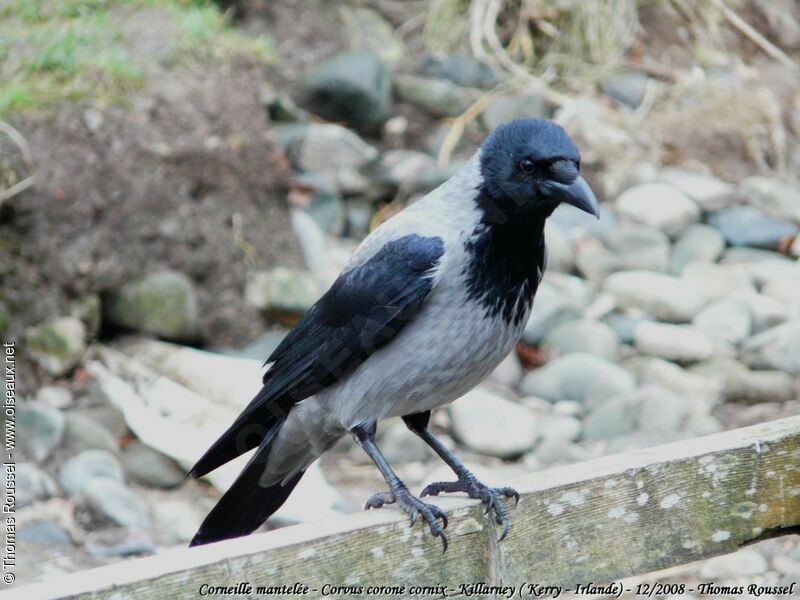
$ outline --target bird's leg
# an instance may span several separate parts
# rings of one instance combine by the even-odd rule
[[[514,498],[517,504],[520,496],[517,491],[510,487],[494,488],[489,487],[479,481],[454,454],[447,449],[428,429],[430,410],[425,412],[404,416],[403,419],[408,428],[424,441],[448,464],[458,477],[456,482],[435,482],[430,484],[423,489],[421,496],[434,495],[441,493],[464,492],[471,498],[481,500],[486,506],[486,512],[493,511],[496,524],[502,526],[502,532],[499,540],[502,541],[508,533],[509,523],[503,497]]]
[[[441,538],[446,552],[447,546],[447,538],[444,532],[448,522],[445,514],[438,507],[424,502],[412,495],[405,484],[398,477],[392,469],[374,442],[376,427],[376,421],[371,421],[365,424],[357,426],[351,430],[354,439],[373,461],[380,471],[391,491],[373,495],[366,503],[365,509],[379,508],[386,504],[396,503],[400,508],[410,516],[412,527],[420,514],[430,528],[432,534]],[[438,524],[441,518],[442,524]]]

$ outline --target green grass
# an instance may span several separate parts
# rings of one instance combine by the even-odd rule
[[[3,0],[0,4],[0,119],[7,112],[36,111],[55,102],[89,98],[100,104],[120,100],[142,86],[156,59],[166,64],[190,60],[208,61],[221,60],[235,54],[245,54],[266,62],[274,60],[274,50],[268,38],[248,36],[232,28],[226,15],[208,0]],[[162,10],[165,18],[170,20],[174,34],[166,43],[168,56],[137,55],[125,22],[144,9]]]

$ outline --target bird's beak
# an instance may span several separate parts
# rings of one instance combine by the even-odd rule
[[[551,182],[552,197],[557,200],[571,205],[594,216],[599,220],[599,208],[597,199],[589,186],[583,178],[579,175],[574,182],[568,185],[554,182]]]

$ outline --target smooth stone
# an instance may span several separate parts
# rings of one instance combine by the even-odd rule
[[[66,414],[66,426],[64,440],[64,445],[68,453],[76,453],[84,450],[95,449],[102,449],[115,454],[118,450],[117,439],[101,425],[94,420],[78,412],[72,411]]]
[[[286,330],[276,328],[265,332],[258,337],[249,344],[241,348],[235,349],[227,348],[219,351],[223,354],[237,358],[245,358],[263,361],[272,354],[287,334]]]
[[[596,239],[583,239],[576,246],[576,264],[579,271],[591,281],[603,282],[610,274],[621,271],[638,270],[664,272],[668,269],[670,248],[669,239],[657,229],[633,223],[620,223],[618,226],[608,231],[602,229],[595,232]]]
[[[730,268],[739,270],[751,279],[756,286],[763,287],[769,280],[785,278],[787,279],[800,278],[800,266],[794,261],[775,252],[759,249],[738,247],[740,248],[729,248],[722,257],[720,264]]]
[[[71,495],[82,494],[88,487],[90,482],[95,479],[109,479],[120,483],[124,480],[123,469],[119,460],[110,452],[103,450],[87,450],[67,460],[61,467],[58,476],[60,485]]]
[[[72,392],[65,387],[52,385],[43,386],[37,390],[35,398],[35,403],[55,409],[62,409],[71,405],[74,398]]]
[[[691,224],[697,222],[700,217],[700,210],[698,206],[677,188],[668,184],[656,182],[633,187],[622,193],[617,199],[615,205],[619,216],[653,227],[670,236],[675,236],[679,234]]]
[[[367,200],[356,198],[354,199],[349,199],[345,201],[345,221],[346,225],[345,232],[347,236],[356,239],[363,239],[369,233],[373,219],[375,215],[375,207],[373,203]]]
[[[122,464],[127,475],[144,485],[159,488],[172,488],[181,484],[185,479],[186,473],[175,461],[152,449],[135,439],[125,446],[121,454]]]
[[[559,440],[574,441],[580,437],[582,429],[582,424],[580,420],[574,416],[554,414],[546,414],[537,417],[538,426],[541,432],[541,436],[543,441]]]
[[[696,289],[701,290],[709,300],[718,300],[727,298],[739,292],[754,292],[752,281],[746,272],[728,265],[721,265],[713,263],[694,261],[685,265],[680,278]]]
[[[609,440],[605,449],[606,454],[619,454],[645,448],[649,448],[682,440],[692,437],[694,435],[680,431],[660,432],[644,431],[635,431],[616,436]]]
[[[716,379],[689,371],[672,362],[657,357],[646,357],[640,367],[638,376],[642,386],[655,385],[675,393],[681,396],[697,399],[709,406],[717,404],[723,398],[723,385]]]
[[[625,394],[604,400],[591,409],[583,421],[583,437],[588,440],[607,440],[634,431],[636,427],[636,399],[629,394]]]
[[[694,224],[687,228],[672,248],[670,259],[670,268],[673,273],[680,274],[685,266],[693,261],[715,263],[722,255],[725,248],[725,239],[719,231],[712,227],[702,224]]]
[[[312,67],[301,79],[298,90],[298,104],[329,121],[345,122],[359,130],[370,132],[379,130],[390,114],[391,106],[391,74],[380,58],[370,51],[361,50],[339,54]]]
[[[365,6],[351,6],[343,5],[340,10],[340,14],[346,29],[351,47],[355,50],[366,50],[372,52],[388,65],[394,65],[402,61],[406,53],[406,47],[391,22],[377,11]]]
[[[575,463],[584,461],[592,458],[591,453],[584,448],[575,443],[569,441],[565,439],[552,437],[553,438],[544,438],[534,451],[533,456],[541,465],[548,466],[555,466]],[[528,458],[526,455],[526,464]]]
[[[633,333],[637,324],[644,319],[638,318],[625,313],[617,312],[612,312],[603,317],[603,322],[607,324],[615,333],[620,343],[629,345],[633,345]]]
[[[521,338],[524,343],[535,346],[540,344],[549,331],[558,325],[581,317],[582,313],[580,304],[548,281],[543,281],[537,290],[531,315],[526,325]]]
[[[781,278],[779,279],[772,279],[766,282],[761,291],[764,296],[774,299],[786,307],[789,319],[795,319],[800,318],[800,279],[788,278]]]
[[[575,251],[573,245],[568,236],[561,228],[547,220],[545,224],[545,236],[547,247],[547,269],[564,273],[571,273],[575,266]]]
[[[264,82],[259,86],[259,101],[265,109],[269,118],[272,123],[304,123],[309,121],[310,116],[308,112],[297,106],[289,94],[284,91],[275,89],[271,84]]]
[[[55,483],[48,474],[31,463],[18,463],[16,471],[16,504],[19,509],[41,500],[45,500],[58,495],[58,489]]]
[[[553,356],[558,356],[578,352],[584,352],[595,355],[611,362],[617,361],[619,354],[619,341],[617,336],[609,326],[601,322],[589,319],[580,319],[564,323],[552,329],[545,337],[542,344],[542,350]]]
[[[481,96],[482,92],[477,89],[459,86],[446,80],[427,78],[404,74],[397,74],[394,78],[394,87],[395,93],[399,100],[418,106],[426,111],[434,117],[455,117],[461,114]]]
[[[768,214],[781,219],[785,219],[796,224],[800,224],[800,188],[796,185],[770,177],[760,176],[754,176],[746,179],[739,185],[739,192],[741,196],[748,199],[749,203],[761,209]]]
[[[91,556],[99,558],[137,556],[155,554],[157,549],[148,533],[137,528],[116,528],[99,531],[93,531],[88,534],[85,543],[86,550]]]
[[[710,300],[704,291],[686,280],[663,274],[644,271],[628,271],[612,274],[606,280],[602,288],[616,297],[621,307],[641,309],[658,319],[670,322],[689,322]]]
[[[98,404],[79,409],[79,414],[93,421],[99,425],[112,436],[115,441],[115,451],[119,445],[116,441],[122,438],[127,438],[131,433],[127,425],[123,412],[118,408],[111,404],[111,400],[105,393],[97,382],[95,382],[96,389],[87,388],[88,394],[86,398],[90,401],[98,402]]]
[[[710,358],[714,352],[714,344],[705,334],[688,326],[651,322],[646,321],[638,324],[634,332],[634,341],[636,349],[644,354],[655,356],[680,363],[687,363],[698,362]]]
[[[542,96],[531,93],[519,95],[507,95],[497,96],[491,99],[481,115],[482,121],[487,130],[493,130],[497,127],[512,120],[525,118],[540,119],[548,119],[552,117],[554,112],[554,106]]]
[[[752,333],[756,334],[781,324],[789,320],[788,310],[782,303],[774,299],[752,291],[746,292],[738,292],[731,297],[740,300],[748,306],[752,319]]]
[[[191,541],[202,522],[203,517],[199,514],[194,506],[179,500],[172,500],[158,503],[153,507],[153,513],[156,530],[159,539],[168,544],[185,544]]]
[[[400,191],[406,194],[421,193],[426,193],[444,182],[447,178],[447,173],[439,167],[435,158],[427,153],[411,150],[390,150],[383,154],[381,160],[380,181],[393,189],[393,195]]]
[[[397,420],[380,432],[379,437],[380,449],[387,461],[394,463],[423,462],[432,458],[433,454],[431,450],[422,440],[412,433],[403,423]]]
[[[709,224],[718,229],[730,246],[742,246],[772,250],[778,249],[784,241],[797,233],[798,227],[789,221],[770,216],[752,206],[733,206],[716,212],[710,215]]]
[[[487,378],[488,382],[497,384],[513,390],[518,386],[524,374],[524,371],[520,360],[516,352],[512,350],[490,374]]]
[[[137,280],[125,285],[108,296],[104,306],[104,316],[111,324],[176,341],[194,341],[198,335],[200,322],[196,287],[190,278],[182,273],[170,270],[163,270],[148,274]]]
[[[422,62],[417,71],[420,76],[430,78],[448,80],[459,86],[479,88],[491,87],[496,81],[496,76],[492,68],[489,64],[478,60],[469,54],[459,53],[452,53],[448,54],[434,54],[428,57]]]
[[[793,320],[763,332],[751,338],[742,345],[742,358],[745,363],[754,368],[767,369],[774,369],[787,372],[796,376],[800,374],[800,320]]]
[[[67,531],[56,522],[48,520],[37,520],[19,527],[16,538],[19,541],[30,544],[49,546],[67,545],[72,543],[71,539]]]
[[[711,337],[733,345],[738,345],[749,337],[752,331],[752,316],[748,304],[744,301],[733,298],[728,298],[712,302],[697,314],[692,321],[693,327]]]
[[[590,407],[612,396],[633,390],[636,386],[633,377],[619,366],[591,354],[581,353],[574,353],[559,357],[539,368],[528,373],[521,382],[520,389],[522,394],[540,397],[553,403],[566,400],[577,402],[584,406]]]
[[[288,154],[291,161],[297,169],[310,173],[337,173],[341,171],[356,171],[379,157],[377,149],[367,143],[353,131],[339,125],[326,123],[314,123],[305,126],[288,144]]]
[[[16,412],[17,428],[17,435],[16,440],[17,446],[23,454],[30,457],[39,464],[51,456],[56,448],[61,444],[65,429],[65,419],[63,414],[58,410],[37,404],[20,405]]]
[[[74,317],[61,317],[27,329],[25,335],[26,351],[32,360],[54,377],[65,375],[77,365],[86,351],[86,328],[80,320]]]
[[[322,231],[332,236],[338,236],[343,233],[345,221],[345,210],[343,200],[333,188],[326,177],[315,174],[300,174],[293,179],[290,195],[290,202],[301,209],[310,216]]]
[[[734,553],[707,559],[702,565],[699,573],[701,578],[708,581],[718,581],[726,578],[737,579],[755,576],[765,573],[768,567],[766,559],[756,550],[745,548]]]
[[[136,527],[142,529],[149,529],[150,521],[144,502],[121,482],[103,477],[96,477],[88,481],[82,493],[89,507],[95,512],[108,518],[115,523],[123,527]]]
[[[729,183],[720,180],[714,176],[674,167],[668,167],[661,170],[658,177],[659,180],[677,187],[688,197],[698,204],[703,211],[719,210],[737,200],[735,193],[735,186]]]
[[[682,430],[692,411],[692,399],[669,390],[655,386],[647,386],[636,391],[638,408],[637,415],[637,426],[641,431],[656,432],[669,432]]]
[[[305,313],[322,295],[325,291],[323,284],[319,279],[309,273],[287,269],[282,267],[277,267],[269,271],[260,271],[249,274],[246,283],[245,297],[248,303],[260,310],[269,314],[299,316]]]
[[[629,71],[615,74],[602,80],[599,85],[601,92],[605,95],[611,98],[623,106],[630,109],[636,109],[643,101],[650,77],[641,72]]]
[[[523,406],[483,389],[476,389],[469,392],[449,406],[449,413],[451,417],[454,435],[468,447],[480,453],[503,458],[508,458],[521,455],[533,448],[539,438],[539,430],[533,413]]]

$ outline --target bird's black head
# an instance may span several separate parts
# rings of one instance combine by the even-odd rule
[[[547,218],[560,203],[566,202],[599,218],[599,212],[596,198],[580,174],[580,154],[574,142],[561,127],[550,121],[530,119],[518,119],[498,127],[483,143],[480,160],[483,182],[481,190],[488,220],[502,222],[528,215]]]

